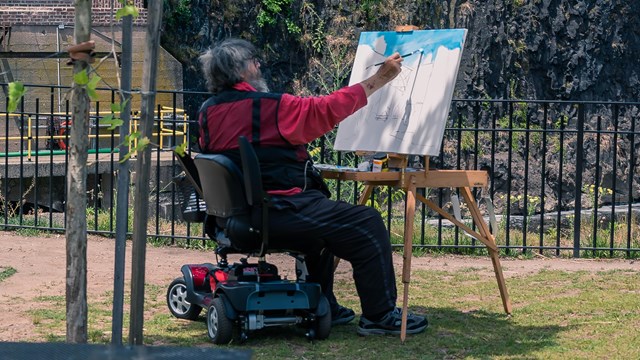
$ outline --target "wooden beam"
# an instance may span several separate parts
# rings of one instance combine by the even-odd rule
[[[430,208],[435,211],[442,216],[478,240],[482,242],[490,249],[497,251],[496,244],[489,241],[483,236],[449,214],[442,209],[434,203],[423,196],[419,194],[416,194],[417,198],[426,205]]]

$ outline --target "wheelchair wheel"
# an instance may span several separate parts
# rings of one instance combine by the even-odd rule
[[[196,320],[201,312],[202,307],[190,303],[186,300],[187,292],[186,282],[182,277],[174,279],[168,288],[166,296],[167,304],[172,315],[179,319]]]
[[[209,337],[214,344],[228,344],[231,340],[233,336],[233,323],[227,316],[223,299],[217,296],[209,307],[207,313],[207,328]]]
[[[331,311],[326,311],[326,313],[320,316],[316,315],[315,320],[312,326],[313,335],[312,339],[322,340],[326,339],[330,336],[332,318],[331,320]],[[324,302],[326,306],[325,308],[329,310],[329,306],[327,298],[323,294],[319,300],[319,301]],[[322,307],[319,304],[318,308]]]

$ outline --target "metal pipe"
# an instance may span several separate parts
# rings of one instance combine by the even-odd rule
[[[272,326],[276,326],[286,324],[297,324],[302,322],[300,321],[302,321],[300,317],[292,316],[270,317],[266,317],[266,315],[263,321],[265,327]]]
[[[129,144],[123,141],[125,137],[129,135],[131,111],[131,96],[132,52],[132,16],[125,16],[122,20],[121,86],[124,99],[120,97],[121,109],[120,116],[123,122],[120,128],[119,162],[116,183],[116,218],[114,268],[114,288],[112,312],[112,333],[111,344],[118,346],[123,346],[123,333],[124,286],[125,270],[126,238],[128,231],[128,219],[130,171],[130,162],[123,157],[129,152]]]
[[[8,152],[0,153],[0,157],[13,157],[28,156],[28,157],[37,155],[38,156],[44,156],[52,154],[55,155],[63,155],[67,154],[67,150],[41,150],[39,151],[31,151],[30,153],[22,151],[12,152]],[[104,153],[117,152],[120,150],[116,149],[104,148],[99,150],[91,149],[88,150],[88,154],[99,153]]]
[[[57,61],[57,74],[58,96],[58,112],[61,112],[61,77],[60,58],[58,58]],[[60,30],[64,29],[65,25],[60,23],[56,29],[56,43],[57,49],[55,50],[59,53],[61,49],[60,48],[60,35],[59,30]]]

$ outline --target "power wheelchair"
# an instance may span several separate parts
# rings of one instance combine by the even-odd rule
[[[218,154],[199,154],[193,159],[187,155],[176,155],[187,179],[196,191],[191,197],[191,202],[205,201],[206,219],[191,219],[196,221],[204,220],[207,235],[216,242],[217,264],[186,264],[181,267],[182,277],[176,278],[168,287],[166,296],[169,309],[173,316],[182,319],[197,320],[202,309],[206,309],[206,321],[208,336],[214,344],[226,344],[233,340],[244,342],[252,332],[268,327],[290,325],[304,327],[307,338],[322,340],[329,336],[331,328],[331,314],[329,302],[322,292],[319,284],[305,281],[304,255],[270,247],[269,242],[268,219],[269,197],[263,189],[258,159],[252,146],[246,138],[238,138],[242,171],[228,157]],[[267,262],[264,255],[275,252],[287,252],[296,259],[296,281],[281,279],[276,266]],[[239,263],[228,264],[227,254],[244,254]],[[256,257],[258,262],[250,263],[249,257]]]

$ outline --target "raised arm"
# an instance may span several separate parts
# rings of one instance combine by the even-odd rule
[[[281,106],[278,114],[279,118],[278,122],[280,131],[283,137],[292,144],[304,144],[328,132],[338,123],[362,107],[366,105],[368,97],[376,91],[394,79],[400,72],[403,59],[400,54],[396,53],[387,58],[374,75],[355,85],[343,88],[325,96],[303,98],[287,94],[283,94]]]
[[[403,59],[399,53],[395,53],[388,57],[375,74],[360,83],[364,89],[367,97],[368,97],[376,91],[394,79],[401,71],[401,63]]]

